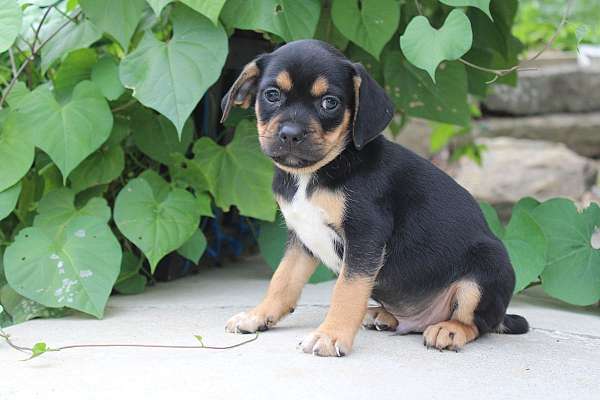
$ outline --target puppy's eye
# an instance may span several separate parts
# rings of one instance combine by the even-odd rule
[[[266,100],[271,103],[275,103],[279,102],[281,98],[281,94],[279,90],[275,88],[269,88],[264,91],[263,95]]]
[[[332,96],[324,96],[321,103],[322,108],[326,110],[327,111],[331,111],[335,110],[338,106],[339,105],[339,101],[336,97]]]

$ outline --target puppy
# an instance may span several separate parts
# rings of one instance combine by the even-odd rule
[[[367,328],[395,331],[399,333],[422,332],[425,346],[455,351],[486,332],[526,333],[529,325],[523,317],[505,314],[515,283],[515,275],[505,248],[500,240],[491,233],[477,203],[470,194],[442,171],[410,151],[380,135],[393,117],[394,106],[384,91],[360,64],[353,63],[329,44],[314,40],[303,40],[286,44],[270,54],[262,55],[246,66],[222,101],[224,121],[233,105],[248,107],[254,103],[261,149],[275,164],[273,191],[288,227],[289,237],[285,254],[272,278],[265,299],[254,309],[234,316],[226,323],[227,332],[246,333],[267,330],[294,310],[302,289],[320,261],[338,274],[329,310],[324,322],[301,342],[302,351],[320,356],[342,356],[349,353],[361,323]],[[367,308],[370,297],[380,306]]]

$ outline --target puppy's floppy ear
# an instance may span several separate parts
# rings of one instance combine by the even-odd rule
[[[223,98],[221,102],[222,115],[221,122],[222,123],[226,120],[232,107],[238,105],[245,109],[249,107],[253,98],[256,94],[258,82],[261,74],[261,69],[264,67],[266,55],[261,55],[246,65],[232,86]]]
[[[355,104],[353,130],[353,139],[355,147],[360,150],[369,142],[377,137],[387,126],[393,118],[394,106],[392,102],[382,87],[369,74],[362,64],[358,63],[353,63],[354,75],[353,79],[355,96]]]

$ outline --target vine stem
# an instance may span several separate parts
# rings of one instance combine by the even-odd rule
[[[168,345],[146,344],[80,344],[63,346],[55,348],[49,348],[44,352],[56,352],[70,349],[87,348],[149,348],[172,349],[195,349],[218,350],[227,350],[243,346],[257,340],[259,336],[258,331],[252,338],[235,344],[227,346],[207,346],[203,344],[194,346],[188,345]],[[20,352],[34,354],[33,348],[18,346],[10,339],[10,335],[0,329],[0,335],[10,347]]]
[[[525,61],[530,62],[537,60],[545,51],[549,50],[566,24],[571,13],[575,0],[568,0],[561,20],[557,28],[551,37],[541,49],[532,57]],[[479,66],[468,61],[463,58],[459,58],[459,61],[468,66],[478,70],[491,73],[495,75],[495,78],[485,83],[489,84],[493,83],[502,77],[516,71],[526,71],[539,70],[535,67],[524,68],[519,65],[516,65],[510,68],[504,69],[492,69]]]
[[[37,47],[36,46],[42,27],[50,12],[54,7],[48,7],[43,16],[34,34],[33,43],[31,46],[31,55],[26,58],[14,75],[11,81],[4,92],[4,93],[0,99],[0,111],[8,96],[18,81],[18,79],[23,72],[31,62],[35,60],[36,57],[46,44],[51,40],[63,29],[73,21],[71,19],[67,20],[64,24],[60,25],[50,36]],[[73,18],[74,21],[81,13],[81,10]]]

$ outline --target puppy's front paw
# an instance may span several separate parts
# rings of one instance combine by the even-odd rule
[[[251,311],[249,312],[242,312],[229,319],[225,328],[227,332],[247,334],[248,333],[253,333],[257,331],[267,331],[274,323],[269,317],[257,314]]]
[[[328,333],[318,330],[311,333],[307,336],[304,339],[299,345],[303,352],[308,353],[312,353],[313,355],[325,357],[341,357],[347,355],[351,349],[351,343],[332,333]]]

